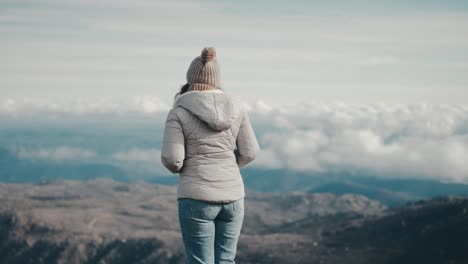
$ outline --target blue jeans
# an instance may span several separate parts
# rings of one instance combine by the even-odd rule
[[[215,264],[235,263],[235,259],[238,239],[240,234],[244,216],[244,198],[230,203],[213,203],[186,198],[178,199],[178,208],[180,225],[188,264]]]

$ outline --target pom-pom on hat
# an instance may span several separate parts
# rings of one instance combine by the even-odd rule
[[[186,74],[187,82],[189,85],[189,90],[197,90],[199,91],[217,89],[220,85],[220,72],[218,63],[216,59],[216,52],[215,48],[211,47],[207,47],[202,50],[201,55],[197,57],[192,61]]]

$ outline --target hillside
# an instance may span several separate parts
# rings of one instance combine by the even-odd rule
[[[156,185],[142,182],[122,183],[106,179],[85,181],[56,181],[33,184],[0,184],[0,234],[1,238],[0,253],[0,263],[183,263],[182,247],[178,225],[175,187]],[[329,225],[325,219],[334,219],[339,222],[346,218],[335,219],[337,215],[363,218],[382,214],[385,208],[379,203],[361,196],[351,195],[336,196],[331,194],[309,194],[305,193],[271,194],[249,192],[246,204],[246,218],[240,242],[239,259],[244,259],[239,263],[267,263],[268,250],[280,245],[301,244],[307,245],[321,239],[323,224]],[[306,217],[322,224],[313,227],[315,234],[306,235],[293,232],[278,232],[274,229],[299,221]],[[257,255],[262,259],[254,261]]]

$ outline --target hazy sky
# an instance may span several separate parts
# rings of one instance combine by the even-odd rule
[[[394,103],[466,103],[468,96],[468,1],[436,0],[349,1],[199,1],[41,0],[14,0],[8,1],[0,0],[0,98],[49,97],[53,100],[80,98],[124,98],[134,96],[157,96],[166,101],[170,99],[179,86],[184,83],[186,70],[191,60],[198,55],[204,46],[216,46],[222,73],[222,84],[225,90],[252,100],[261,99],[267,102],[292,104],[301,101],[341,101],[353,103],[383,102]]]

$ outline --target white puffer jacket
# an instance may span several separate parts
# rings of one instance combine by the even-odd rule
[[[260,149],[247,114],[241,103],[232,97],[217,89],[217,90],[187,92],[175,99],[174,107],[169,113],[166,121],[161,159],[165,167],[174,173],[180,173],[177,198],[190,198],[214,202],[231,202],[245,197],[244,186],[239,169],[255,159]]]

